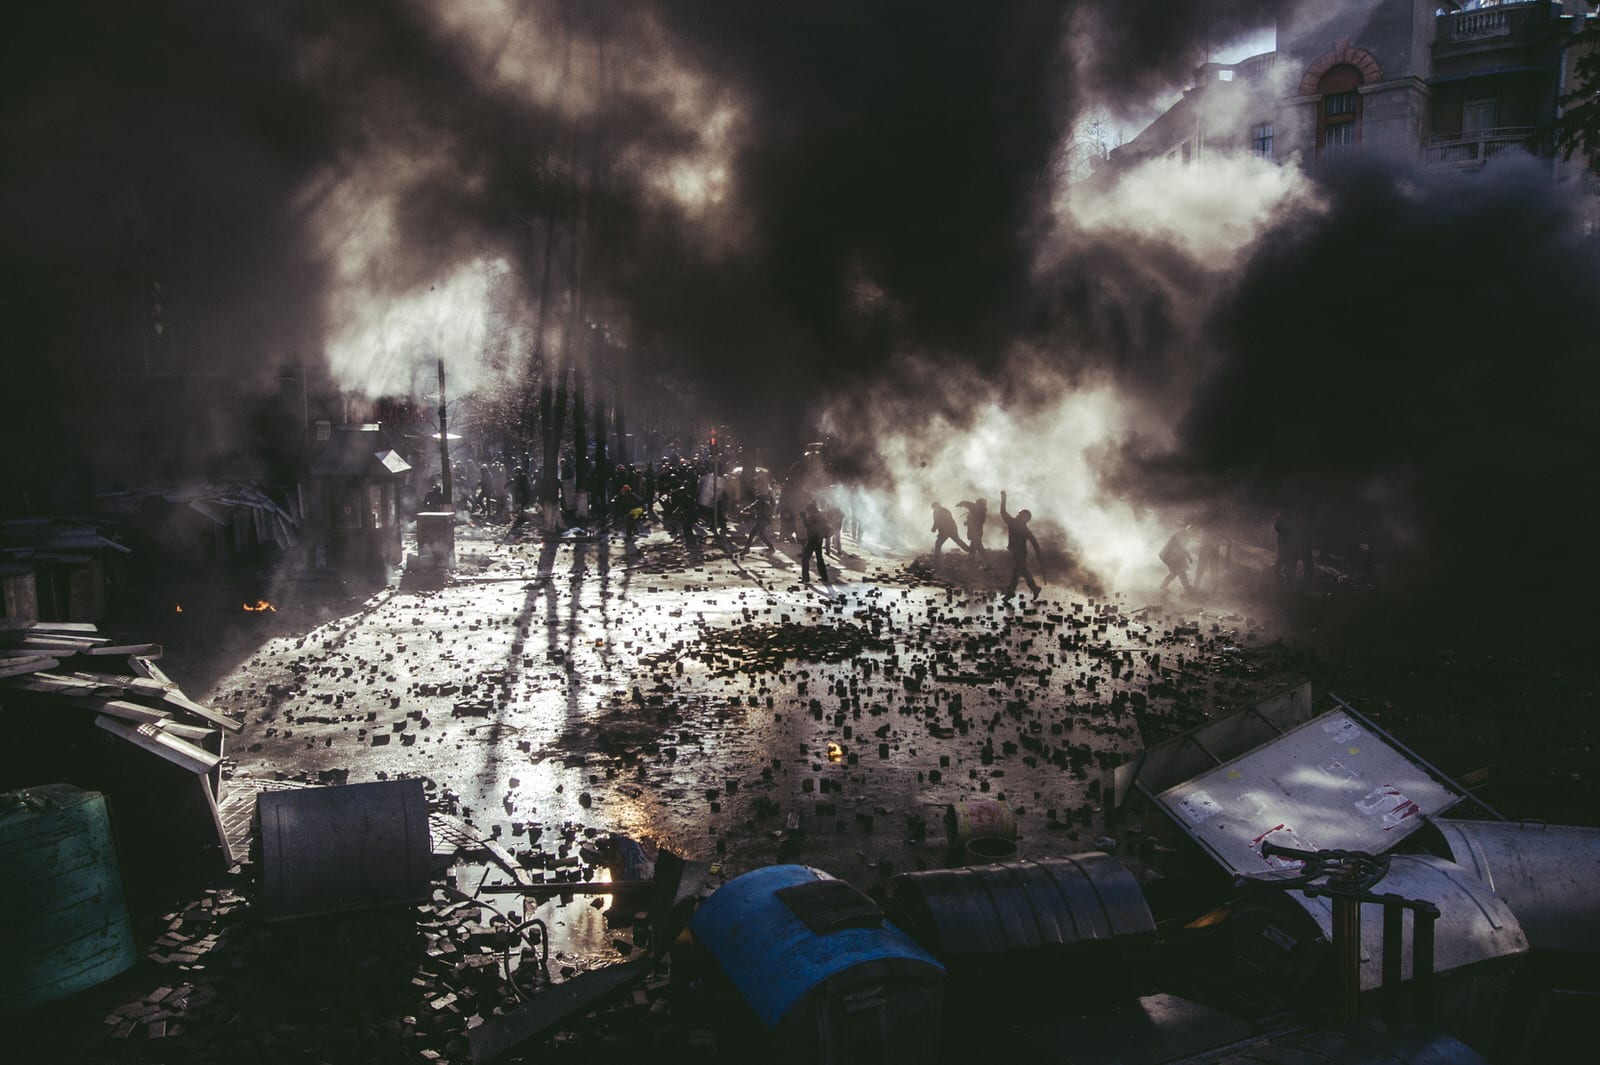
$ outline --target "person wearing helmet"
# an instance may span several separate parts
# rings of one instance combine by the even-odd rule
[[[644,512],[642,499],[635,493],[631,484],[625,484],[613,501],[613,513],[622,518],[625,524],[625,537],[627,542],[631,544],[635,538]]]

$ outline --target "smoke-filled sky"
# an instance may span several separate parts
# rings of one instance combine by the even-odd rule
[[[604,327],[639,371],[675,373],[700,392],[715,419],[782,401],[778,421],[796,431],[833,384],[868,376],[909,345],[993,359],[1011,341],[1030,306],[1028,276],[1053,154],[1082,107],[1128,105],[1183,81],[1200,50],[1260,23],[1266,3],[816,3],[781,5],[593,0],[378,0],[360,5],[167,3],[150,12],[107,3],[44,5],[12,17],[5,40],[3,233],[8,291],[95,299],[84,277],[121,268],[141,270],[166,284],[169,317],[205,311],[226,341],[209,347],[247,366],[325,358],[338,385],[375,394],[409,387],[417,363],[443,353],[468,389],[482,386],[480,364],[516,371],[504,348],[572,348],[570,314]]]
[[[1004,481],[1105,574],[1136,570],[1175,521],[1226,507],[1245,524],[1308,496],[1345,525],[1377,526],[1417,562],[1478,557],[1491,544],[1529,540],[1524,508],[1593,496],[1573,454],[1593,454],[1593,431],[1573,408],[1592,382],[1594,254],[1538,169],[1507,167],[1473,180],[1425,178],[1379,164],[1313,181],[1295,167],[1227,160],[1177,176],[1140,171],[1094,193],[1061,181],[1073,129],[1092,112],[1126,117],[1187,83],[1197,62],[1272,21],[1274,0],[750,4],[699,0],[374,0],[352,5],[274,0],[242,6],[179,0],[151,8],[101,2],[37,6],[11,15],[0,48],[0,215],[7,367],[89,358],[140,365],[96,316],[158,278],[170,330],[160,342],[237,381],[268,380],[284,365],[367,396],[414,389],[441,355],[461,392],[525,388],[532,359],[568,353],[654,416],[727,423],[778,454],[825,422],[899,487],[900,528],[916,530],[932,497],[996,496]]]

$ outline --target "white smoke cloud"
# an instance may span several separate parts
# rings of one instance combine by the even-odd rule
[[[972,392],[957,415],[909,409],[901,411],[901,425],[876,440],[877,457],[893,484],[887,491],[862,491],[854,504],[864,514],[865,536],[893,548],[924,551],[932,547],[931,504],[936,501],[953,510],[958,501],[986,498],[991,517],[986,546],[1003,547],[1005,530],[998,518],[1001,491],[1006,489],[1011,513],[1027,508],[1034,514],[1033,526],[1048,550],[1066,550],[1103,580],[1116,584],[1134,580],[1147,568],[1165,535],[1160,517],[1131,500],[1108,497],[1101,491],[1097,470],[1102,449],[1126,437],[1135,411],[1110,384],[1074,387],[1045,373],[1034,376],[1034,382],[1049,389],[1051,400],[1029,410],[1011,410],[996,390]],[[844,435],[848,428],[838,419],[829,426]]]
[[[1206,271],[1221,274],[1234,269],[1266,226],[1287,213],[1322,209],[1311,184],[1299,167],[1284,165],[1243,152],[1208,156],[1203,165],[1184,165],[1158,158],[1142,163],[1106,186],[1078,184],[1062,190],[1056,201],[1056,223],[1061,233],[1100,236],[1123,234],[1165,243],[1183,252]]]
[[[1178,413],[1164,407],[1161,397],[1107,377],[1084,378],[1074,365],[1116,365],[1115,353],[1077,351],[1070,337],[1053,337],[1045,350],[1015,349],[992,379],[961,376],[920,399],[887,389],[835,409],[828,426],[841,436],[857,439],[862,424],[877,427],[868,445],[892,487],[856,501],[879,527],[867,530],[890,545],[924,551],[931,547],[930,504],[986,497],[992,514],[998,514],[1000,489],[1008,489],[1011,511],[1028,508],[1045,547],[1065,550],[1111,590],[1146,590],[1165,574],[1157,553],[1175,527],[1196,517],[1186,510],[1165,513],[1110,489],[1101,475],[1105,461],[1129,445],[1160,449],[1171,446]],[[1180,326],[1169,340],[1171,361],[1195,363],[1190,375],[1201,375],[1210,358],[1199,342],[1202,318],[1267,226],[1290,214],[1323,210],[1303,172],[1246,155],[1218,155],[1190,167],[1153,160],[1113,180],[1082,183],[1058,190],[1049,224],[1053,234],[1038,262],[1041,286],[1048,288],[1051,273],[1085,267],[1073,261],[1131,241],[1182,257],[1194,265],[1185,275],[1207,281],[1194,290],[1168,293]],[[908,359],[894,377],[933,380],[954,371]],[[990,531],[991,547],[1003,533],[997,521]]]

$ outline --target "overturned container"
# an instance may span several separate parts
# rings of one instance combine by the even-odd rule
[[[1394,855],[1386,876],[1372,891],[1431,903],[1438,908],[1430,954],[1420,958],[1415,948],[1416,914],[1405,914],[1398,960],[1390,959],[1391,975],[1407,986],[1420,976],[1427,978],[1429,1002],[1412,1004],[1431,1016],[1443,1030],[1481,1046],[1499,1039],[1505,1004],[1512,991],[1517,964],[1528,951],[1528,940],[1509,906],[1465,868],[1432,855]],[[1338,961],[1333,950],[1334,904],[1325,896],[1308,898],[1298,890],[1253,892],[1233,901],[1222,927],[1234,987],[1312,1014],[1328,1012],[1337,997]],[[1360,906],[1359,983],[1369,1013],[1383,1006],[1376,995],[1384,984],[1385,951],[1383,906],[1365,901]],[[1398,995],[1401,984],[1388,989]]]
[[[263,792],[257,798],[256,815],[259,856],[257,906],[264,919],[274,920],[425,902],[431,897],[431,850],[429,821],[423,780],[412,778],[329,787]]]
[[[125,899],[106,799],[102,794],[67,784],[53,784],[0,795],[0,926],[0,1014],[55,1001],[94,986],[130,968],[139,960]]]
[[[1156,924],[1135,878],[1117,859],[1102,853],[1090,852],[1064,857],[900,874],[891,880],[890,917],[949,968],[952,993],[1011,998],[1033,991],[1054,995],[1064,990],[1130,992],[1134,986],[1138,962],[1151,951]]]
[[[1518,823],[1436,819],[1433,823],[1442,835],[1450,858],[1472,873],[1510,906],[1533,950],[1581,954],[1600,954],[1600,833],[1600,828],[1550,825],[1532,820]]]
[[[749,872],[725,884],[700,906],[690,926],[696,940],[715,962],[712,983],[747,1006],[719,1010],[724,1042],[751,1053],[815,1065],[869,1061],[923,1063],[938,1058],[944,969],[937,959],[885,919],[883,912],[867,895],[821,871],[800,865],[778,865]]]

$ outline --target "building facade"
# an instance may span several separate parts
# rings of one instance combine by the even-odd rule
[[[1361,150],[1410,157],[1425,166],[1474,167],[1504,153],[1521,153],[1547,160],[1556,178],[1573,178],[1583,171],[1582,163],[1561,161],[1554,134],[1563,96],[1571,90],[1581,31],[1596,25],[1592,5],[1576,0],[1445,0],[1368,0],[1364,3],[1291,5],[1277,27],[1277,49],[1231,64],[1203,63],[1183,97],[1129,143],[1112,152],[1113,169],[1161,157],[1180,163],[1200,162],[1208,153],[1241,151],[1313,167]]]

